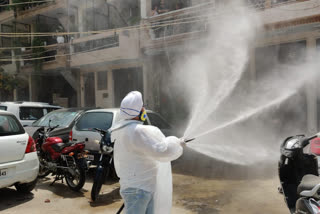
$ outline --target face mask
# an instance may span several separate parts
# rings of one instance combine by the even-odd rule
[[[144,122],[146,120],[147,116],[147,114],[145,110],[144,110],[140,112],[140,120]]]

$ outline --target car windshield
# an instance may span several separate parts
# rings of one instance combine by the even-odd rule
[[[35,126],[48,127],[49,125],[49,121],[51,120],[50,126],[56,126],[58,125],[60,127],[68,127],[77,116],[78,114],[78,112],[68,111],[64,111],[56,112],[58,111],[54,111],[49,113],[33,123],[32,125]]]
[[[80,131],[92,130],[94,128],[98,128],[103,129],[105,130],[110,128],[112,124],[113,118],[113,113],[107,112],[89,112],[85,114],[79,119],[79,120],[76,125],[76,129]]]
[[[19,122],[16,118],[10,115],[0,115],[0,136],[4,136],[20,134],[26,133],[25,132],[23,128]]]

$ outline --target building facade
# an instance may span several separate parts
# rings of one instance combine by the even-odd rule
[[[207,21],[195,19],[206,12],[224,10],[225,0],[182,0],[178,1],[158,0],[120,0],[116,1],[90,0],[58,0],[20,6],[13,5],[19,1],[3,1],[3,5],[12,4],[12,6],[0,7],[1,39],[1,56],[0,63],[3,73],[10,74],[19,80],[19,87],[1,94],[1,100],[20,100],[45,101],[65,106],[117,107],[125,94],[133,89],[143,91],[146,106],[170,117],[170,112],[176,112],[174,101],[177,96],[166,87],[172,68],[173,61],[192,51],[185,48],[185,42],[202,39],[208,31]],[[297,61],[314,57],[314,51],[319,50],[320,40],[319,26],[320,18],[320,11],[317,0],[247,0],[247,6],[255,8],[261,15],[265,30],[265,36],[256,42],[256,47],[252,49],[248,68],[251,82],[258,79],[272,69],[265,65],[274,60],[285,63]],[[317,116],[320,108],[319,93],[314,82],[305,89],[306,100],[305,104],[306,124],[310,132],[316,132],[319,127]],[[265,54],[272,55],[273,59],[264,59]],[[18,37],[20,33],[30,36]],[[7,37],[4,33],[14,33]]]

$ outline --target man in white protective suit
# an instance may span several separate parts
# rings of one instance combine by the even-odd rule
[[[121,101],[120,114],[123,120],[117,123],[112,130],[111,139],[115,142],[114,147],[114,163],[117,174],[120,178],[120,193],[124,201],[126,214],[170,214],[172,205],[172,183],[171,162],[181,156],[183,151],[184,140],[176,137],[165,137],[163,133],[157,127],[149,125],[143,125],[143,122],[146,118],[146,113],[143,107],[143,102],[141,93],[137,91],[132,91]]]

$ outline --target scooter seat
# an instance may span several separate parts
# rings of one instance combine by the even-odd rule
[[[300,195],[301,192],[306,190],[309,191],[313,189],[316,185],[320,184],[320,177],[310,174],[308,174],[303,177],[301,182],[298,187],[297,190],[298,195]]]
[[[72,145],[74,143],[60,143],[52,145],[52,147],[55,151],[56,152],[61,152],[64,148]]]

